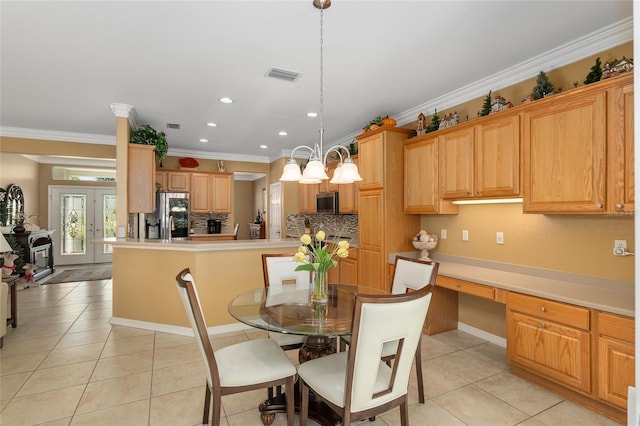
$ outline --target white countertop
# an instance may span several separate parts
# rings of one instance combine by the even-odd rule
[[[517,265],[444,255],[432,255],[432,260],[439,262],[439,274],[445,276],[530,295],[614,313],[631,317],[635,317],[634,297],[634,283],[630,282],[563,272]],[[418,258],[421,253],[417,251],[395,253],[389,256],[389,263],[395,263],[395,255]]]
[[[122,238],[107,238],[100,240],[94,240],[93,242],[99,244],[110,244],[114,247],[119,248],[154,250],[187,251],[192,252],[200,252],[224,250],[234,250],[259,249],[291,247],[293,254],[299,245],[298,240],[268,240],[264,239],[248,240],[212,241],[184,240],[174,240],[146,239],[142,240]],[[220,234],[211,234],[214,235],[222,235]]]

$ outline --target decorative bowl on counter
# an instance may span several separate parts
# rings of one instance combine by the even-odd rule
[[[438,236],[434,234],[428,234],[422,230],[421,233],[417,234],[412,240],[414,248],[421,250],[421,260],[431,261],[428,251],[436,248],[438,241]]]

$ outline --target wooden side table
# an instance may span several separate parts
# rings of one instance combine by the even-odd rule
[[[9,286],[10,290],[10,317],[6,319],[7,325],[11,324],[12,328],[17,328],[17,297],[16,284],[19,278],[20,277],[16,274],[5,277],[2,278],[2,282],[6,282]]]

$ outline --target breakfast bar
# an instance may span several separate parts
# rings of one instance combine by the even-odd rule
[[[226,312],[230,300],[238,294],[263,285],[261,253],[295,253],[299,244],[298,240],[245,240],[212,242],[183,240],[157,240],[105,239],[100,242],[111,244],[113,248],[113,314],[112,323],[181,334],[189,334],[191,330],[176,288],[176,274],[186,267],[190,268],[199,290],[203,310],[211,333],[236,330],[242,326]]]

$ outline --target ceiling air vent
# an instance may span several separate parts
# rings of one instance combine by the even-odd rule
[[[167,123],[166,126],[169,129],[174,129],[179,130],[181,126],[180,124],[174,123]]]
[[[293,71],[277,68],[271,67],[268,71],[266,75],[269,77],[285,80],[290,82],[294,82],[301,77],[302,74],[295,71]]]

